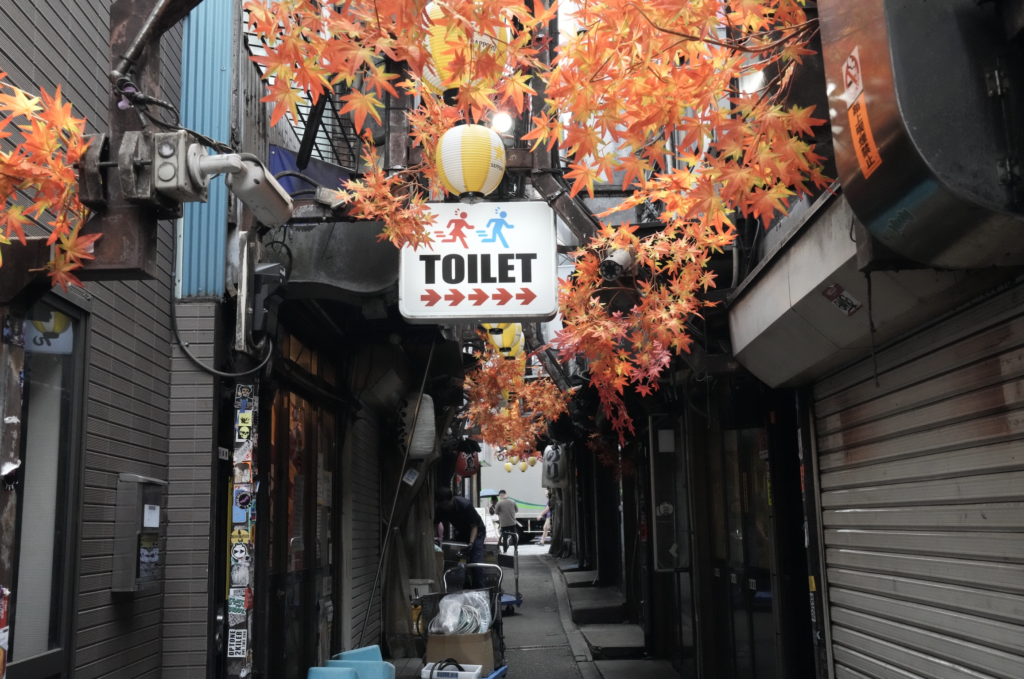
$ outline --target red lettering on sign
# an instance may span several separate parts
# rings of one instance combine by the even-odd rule
[[[442,299],[438,293],[431,289],[427,289],[425,294],[421,295],[421,301],[427,302],[426,306],[433,306]]]
[[[492,295],[492,299],[498,302],[498,306],[503,306],[514,297],[506,290],[502,288],[498,288],[498,292],[493,294]]]
[[[466,297],[456,289],[450,289],[450,295],[445,295],[444,299],[450,302],[450,306],[457,306]]]

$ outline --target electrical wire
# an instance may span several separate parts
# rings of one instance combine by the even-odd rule
[[[283,177],[292,177],[300,179],[318,188],[322,188],[325,186],[314,179],[299,172],[287,170],[278,173],[274,175],[275,179],[280,179]]]
[[[235,373],[228,373],[217,370],[205,364],[190,351],[188,342],[181,338],[177,317],[176,308],[175,287],[173,279],[170,288],[170,307],[173,333],[176,340],[182,350],[191,361],[203,371],[216,376],[230,379],[242,377],[258,372],[268,363],[273,354],[274,346],[272,339],[268,336],[266,339],[267,343],[266,355],[257,367],[246,371]],[[171,255],[171,260],[176,261],[177,239],[171,239],[174,243]]]
[[[245,371],[234,373],[230,373],[219,371],[205,364],[189,350],[189,343],[181,338],[177,320],[175,299],[173,297],[173,286],[172,288],[171,310],[172,326],[175,337],[181,349],[196,366],[206,372],[222,378],[238,378],[255,373],[262,369],[269,361],[274,352],[274,345],[269,336],[266,338],[267,344],[267,348],[266,355],[259,365],[252,369]]]

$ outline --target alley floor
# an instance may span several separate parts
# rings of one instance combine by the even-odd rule
[[[519,589],[524,602],[513,614],[503,616],[508,679],[678,679],[678,675],[665,660],[642,659],[643,637],[639,627],[614,620],[615,624],[577,624],[572,606],[578,606],[577,614],[592,615],[595,602],[600,596],[584,597],[579,577],[568,577],[559,570],[568,560],[555,560],[538,545],[532,549],[520,549],[520,570]],[[399,678],[404,679],[418,677],[421,665],[419,658],[396,662]],[[514,571],[506,567],[503,588],[506,593],[515,593]],[[571,586],[577,594],[572,605],[569,593]]]
[[[549,677],[553,679],[573,679],[581,677],[574,654],[559,614],[559,603],[551,568],[542,557],[531,555],[524,556],[520,551],[520,591],[523,597],[523,604],[515,613],[504,618],[506,657],[509,666],[508,679],[524,679],[538,677]],[[504,588],[506,592],[513,592],[515,587],[512,569],[506,569]]]

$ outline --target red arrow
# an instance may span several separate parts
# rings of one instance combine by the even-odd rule
[[[504,305],[513,298],[512,294],[505,289],[499,288],[497,293],[492,294],[492,300],[497,301],[499,306]]]
[[[445,295],[444,299],[450,302],[450,306],[455,306],[459,304],[465,297],[462,293],[455,289],[451,289],[449,295]]]
[[[474,301],[474,306],[478,306],[480,305],[489,299],[489,295],[482,290],[478,289],[474,289],[474,292],[468,296],[468,299]]]
[[[432,289],[427,289],[425,294],[421,295],[421,301],[427,302],[426,306],[430,307],[434,305],[442,299],[440,295]]]
[[[526,305],[536,299],[537,295],[530,290],[531,289],[522,288],[522,293],[516,295],[516,300],[522,300],[521,304]]]

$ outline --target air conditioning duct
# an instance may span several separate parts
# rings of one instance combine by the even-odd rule
[[[1020,45],[1006,40],[1006,28],[995,3],[981,5],[974,0],[820,0],[819,7],[831,121],[838,172],[846,199],[871,234],[899,255],[934,268],[961,269],[1024,264],[1024,190],[1019,163],[1024,124],[1024,59]]]
[[[435,424],[434,405],[431,396],[423,394],[420,404],[415,426],[413,428],[413,419],[418,397],[417,393],[408,393],[400,406],[401,419],[398,430],[399,441],[402,446],[408,445],[408,455],[410,459],[421,459],[430,455],[433,450],[435,435]]]

